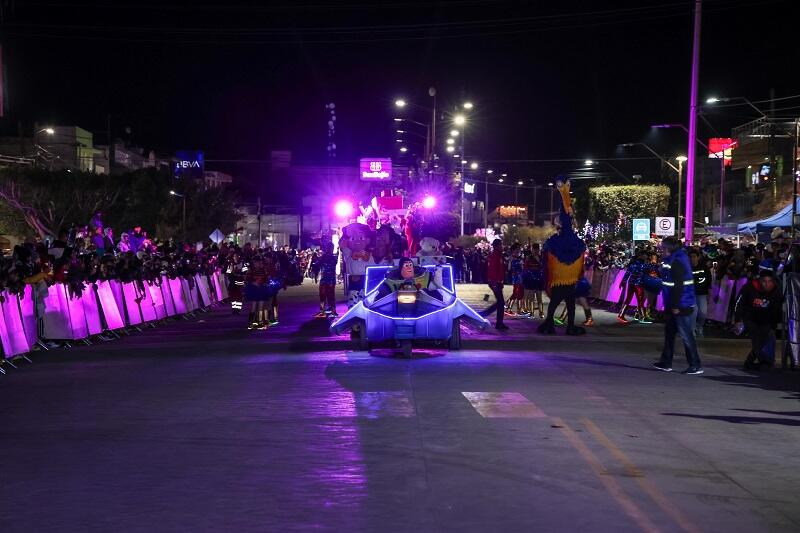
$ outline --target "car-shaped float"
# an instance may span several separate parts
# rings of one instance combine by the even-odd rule
[[[449,350],[460,349],[461,345],[460,321],[464,320],[482,330],[489,324],[486,320],[456,296],[452,267],[448,265],[436,265],[414,266],[413,278],[403,274],[402,269],[406,267],[380,266],[367,267],[365,283],[365,297],[331,325],[331,331],[337,335],[349,330],[358,350],[369,350],[374,343],[393,340],[401,346],[406,357],[411,357],[413,340],[431,340],[447,343]]]

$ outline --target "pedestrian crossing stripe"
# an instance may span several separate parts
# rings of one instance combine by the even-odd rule
[[[474,409],[484,418],[546,418],[547,415],[532,402],[518,392],[462,392],[462,394],[471,404]]]

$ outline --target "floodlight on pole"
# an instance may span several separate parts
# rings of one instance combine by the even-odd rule
[[[470,102],[466,102],[463,104],[463,108],[469,110],[473,109],[474,105]]]
[[[395,106],[399,108],[402,108],[406,106],[407,104],[408,103],[404,100],[402,99],[397,99],[395,102]]]
[[[456,115],[453,120],[455,124],[460,126],[465,124],[466,122],[466,117],[463,115]]]

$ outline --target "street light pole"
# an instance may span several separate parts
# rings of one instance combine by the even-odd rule
[[[685,218],[685,241],[691,243],[693,239],[693,221],[696,156],[697,129],[697,96],[699,77],[700,47],[702,4],[702,0],[695,0],[691,77],[690,88],[689,131],[688,137],[686,193]]]
[[[678,163],[678,193],[677,204],[676,233],[678,238],[681,239],[681,231],[682,227],[681,222],[681,212],[682,190],[682,177],[683,163],[688,159],[684,156],[678,156],[676,159]]]

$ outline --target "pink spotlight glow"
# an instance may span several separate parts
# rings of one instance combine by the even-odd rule
[[[346,199],[342,199],[337,201],[334,205],[334,212],[336,216],[343,219],[350,218],[354,211],[353,203]]]
[[[430,195],[426,195],[423,200],[422,203],[423,207],[427,209],[431,209],[435,207],[436,205],[436,199],[434,196]]]

